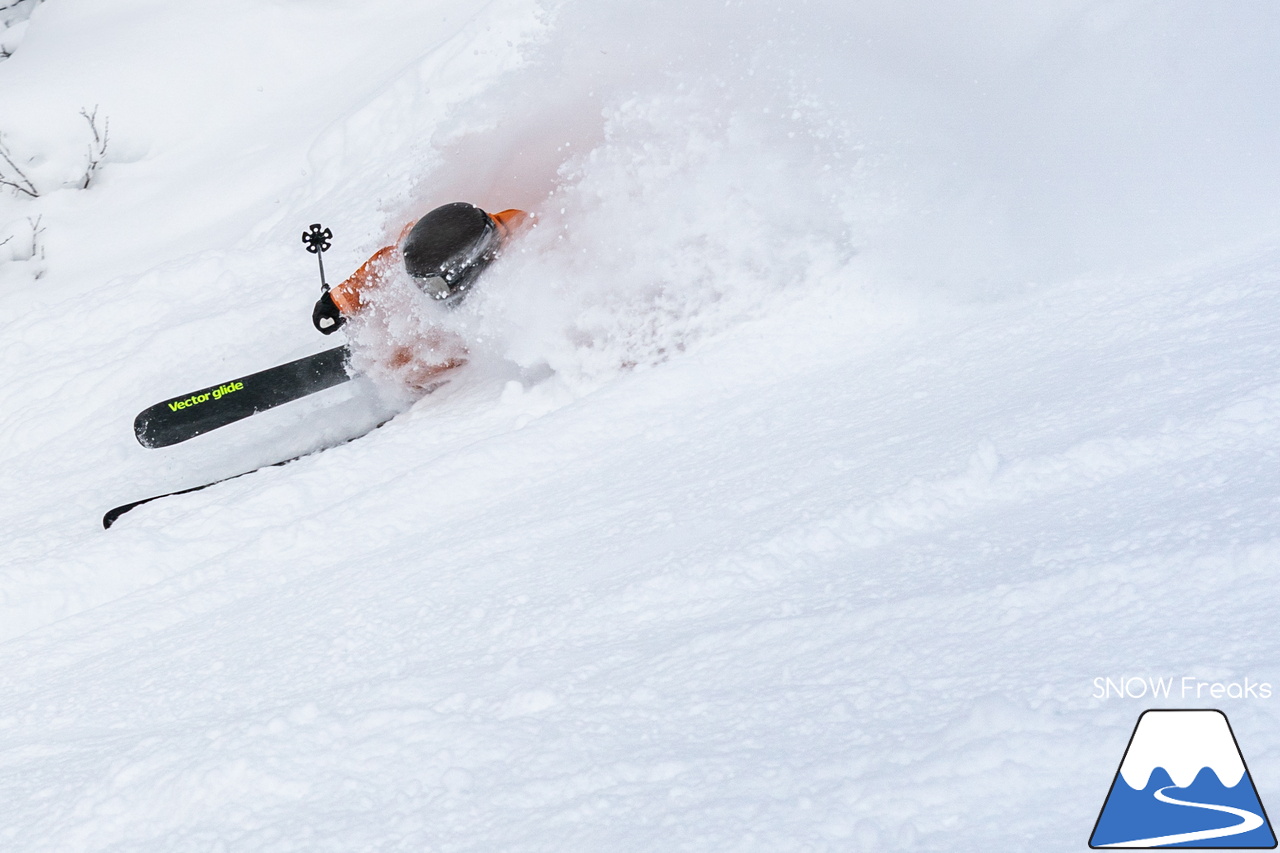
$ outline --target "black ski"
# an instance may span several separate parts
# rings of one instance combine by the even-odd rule
[[[154,448],[170,446],[261,412],[348,381],[352,377],[347,368],[350,352],[348,346],[341,346],[153,405],[138,414],[133,425],[137,439],[145,447]]]
[[[114,508],[105,513],[102,521],[104,529],[110,529],[117,519],[134,508],[158,499],[192,493],[272,467],[280,467],[331,448],[320,448],[288,459],[266,465],[200,485],[154,496],[131,502]],[[341,446],[362,437],[368,432],[340,442],[331,447]],[[386,421],[377,424],[373,429],[377,429],[384,425]]]
[[[124,514],[137,507],[158,499],[185,494],[202,490],[218,484],[242,477],[269,467],[279,467],[312,454],[308,453],[285,460],[267,465],[197,486],[153,496],[125,504],[114,508],[105,513],[102,520],[104,529],[110,529],[117,519]]]

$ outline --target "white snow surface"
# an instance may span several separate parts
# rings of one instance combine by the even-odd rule
[[[1247,771],[1224,714],[1215,710],[1154,710],[1146,712],[1139,721],[1120,768],[1120,773],[1131,788],[1144,790],[1155,767],[1164,767],[1176,787],[1189,787],[1203,768],[1211,768],[1222,784],[1228,787],[1236,786]]]
[[[1276,625],[1280,618],[1280,157],[1280,8],[1269,2],[755,2],[751,0],[401,0],[168,3],[155,0],[44,0],[0,34],[0,140],[41,194],[0,196],[0,484],[0,849],[16,851],[1082,850],[1142,702],[1093,698],[1094,677],[1151,674],[1278,683]],[[411,405],[366,378],[163,451],[138,447],[130,424],[143,406],[334,345],[309,326],[318,277],[298,235],[314,221],[337,234],[325,266],[336,281],[430,206],[459,199],[538,215],[462,310],[445,318],[413,303],[402,323],[446,322],[468,340],[474,360],[443,389]],[[1223,700],[1265,804],[1280,797],[1280,719],[1274,700]],[[113,505],[217,478],[353,437],[395,411],[383,428],[316,456],[137,509],[103,532],[100,515]],[[81,108],[110,120],[106,159],[81,190],[91,136]]]

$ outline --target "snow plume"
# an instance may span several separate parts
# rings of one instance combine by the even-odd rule
[[[860,146],[851,124],[796,71],[797,46],[808,36],[789,31],[805,16],[743,5],[651,2],[604,10],[594,4],[564,3],[548,7],[546,37],[497,85],[453,110],[421,160],[430,165],[406,206],[418,211],[463,197],[491,210],[516,205],[534,212],[537,224],[512,243],[464,308],[448,321],[479,352],[536,371],[547,366],[570,386],[586,390],[622,370],[656,364],[778,303],[849,278],[849,263],[884,214],[883,201],[865,184]],[[711,28],[723,37],[709,43],[702,36]]]
[[[886,214],[884,200],[865,184],[861,146],[852,123],[796,69],[799,48],[813,33],[795,31],[804,16],[750,5],[642,3],[617,8],[570,2],[520,7],[520,38],[489,21],[468,24],[466,51],[459,35],[446,50],[457,62],[428,58],[382,95],[334,127],[312,153],[345,210],[364,204],[368,252],[390,240],[402,225],[438,205],[464,199],[491,211],[517,206],[534,213],[536,224],[510,244],[461,311],[446,314],[401,294],[400,316],[351,329],[364,363],[370,362],[439,323],[462,335],[476,360],[505,361],[536,374],[552,369],[567,386],[586,391],[619,372],[658,363],[784,300],[852,279],[849,265]],[[436,92],[462,64],[474,68],[461,99]],[[344,271],[359,260],[357,252],[336,262]],[[378,377],[394,387],[402,379],[383,370]],[[370,166],[396,160],[390,173]],[[505,56],[500,71],[489,56]],[[724,37],[706,42],[709,29]]]
[[[413,345],[441,325],[463,337],[478,357],[508,361],[535,374],[549,367],[567,385],[584,392],[622,371],[656,364],[741,321],[836,279],[855,255],[860,230],[848,195],[859,168],[856,152],[810,121],[799,105],[759,112],[722,102],[723,88],[707,85],[676,93],[631,98],[608,111],[599,144],[579,154],[565,153],[558,184],[534,211],[534,224],[518,235],[459,312],[445,311],[415,292],[407,276],[399,273],[351,331],[361,363],[384,386],[406,385],[403,371],[381,369],[392,349]]]
[[[823,179],[836,167],[856,167],[796,116],[759,118],[745,110],[718,106],[719,89],[706,87],[672,97],[652,96],[628,100],[609,112],[602,144],[568,161],[561,171],[563,182],[542,208],[535,228],[519,242],[479,293],[472,312],[478,338],[492,342],[508,358],[525,368],[545,364],[571,384],[591,384],[623,369],[658,363],[782,298],[791,298],[842,267],[854,253],[856,235],[840,213],[839,197]]]
[[[1231,17],[1204,14],[1194,4],[978,3],[955,9],[897,3],[650,2],[609,6],[579,2],[543,3],[524,43],[476,29],[475,44],[498,55],[502,44],[517,44],[521,56],[401,143],[414,186],[385,184],[384,232],[438,204],[465,198],[491,210],[515,205],[537,212],[540,223],[487,275],[482,290],[456,319],[473,346],[526,367],[547,364],[568,381],[589,386],[617,369],[654,363],[810,287],[869,287],[927,304],[995,298],[1033,284],[1175,258],[1230,240],[1255,240],[1280,227],[1270,191],[1280,172],[1269,152],[1280,144],[1277,125],[1258,119],[1253,104],[1272,101],[1279,81],[1267,56],[1277,17],[1262,6],[1243,6]],[[421,79],[451,73],[453,61]]]
[[[389,259],[383,272],[382,286],[367,293],[363,309],[346,325],[347,334],[352,344],[352,362],[356,371],[372,380],[388,403],[409,404],[436,385],[435,369],[466,357],[467,351],[465,340],[449,328],[453,324],[450,310],[434,303],[416,288],[411,278],[403,269],[398,255]]]

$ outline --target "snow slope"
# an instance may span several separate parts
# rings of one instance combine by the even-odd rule
[[[1081,850],[1142,703],[1092,699],[1094,676],[1145,673],[1275,682],[1280,291],[1274,7],[1243,2],[1214,15],[1195,4],[971,4],[962,12],[905,4],[432,2],[163,4],[146,0],[45,0],[0,68],[0,133],[43,194],[0,198],[0,287],[7,296],[0,395],[0,840],[6,850]],[[417,307],[406,322],[447,322],[470,340],[475,361],[453,382],[355,443],[128,514],[108,533],[98,523],[109,506],[278,459],[358,433],[398,404],[394,392],[363,380],[166,451],[143,451],[131,438],[132,414],[154,401],[328,346],[308,325],[316,273],[297,236],[313,220],[335,229],[330,276],[345,274],[426,207],[455,199],[534,210],[540,224],[493,269],[466,310],[445,319]],[[1280,791],[1280,742],[1270,701],[1226,706],[1264,804]],[[82,191],[87,125],[77,111],[97,105],[111,119],[109,159]]]

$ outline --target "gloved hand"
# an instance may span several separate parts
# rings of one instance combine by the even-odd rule
[[[316,302],[313,311],[313,324],[317,330],[326,335],[333,333],[345,323],[346,319],[341,313],[334,302],[329,292],[325,292]]]

